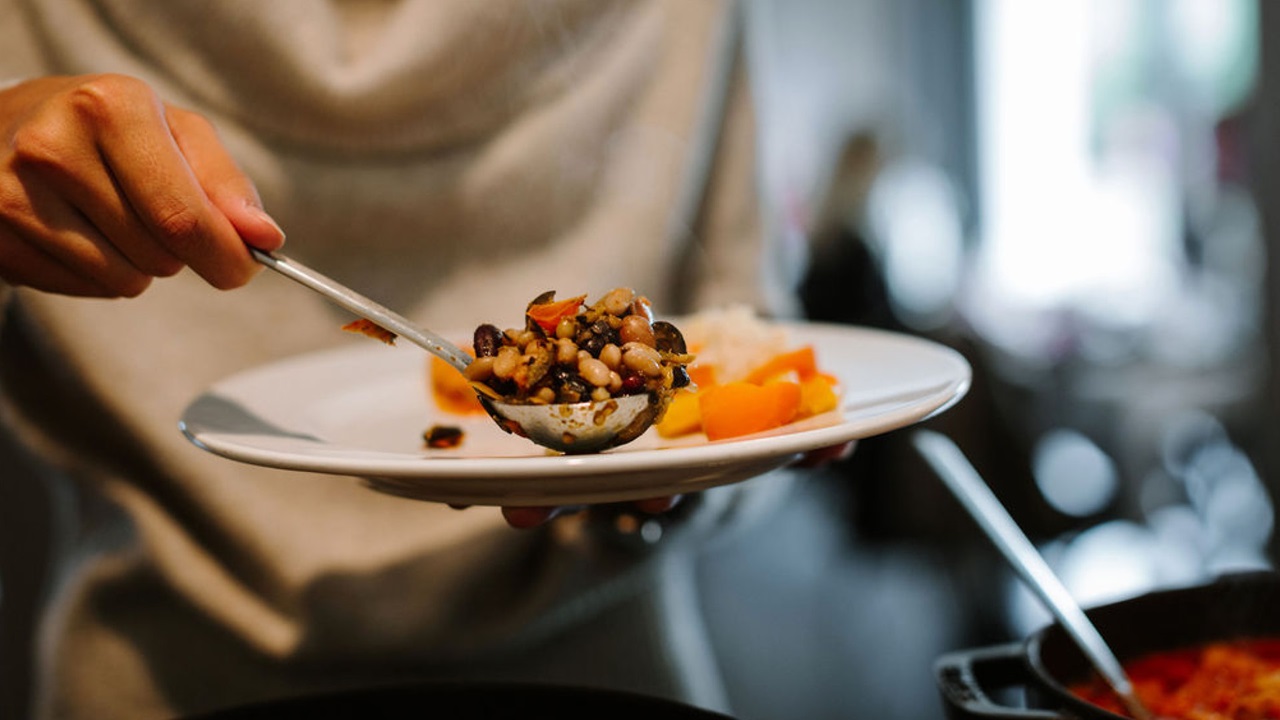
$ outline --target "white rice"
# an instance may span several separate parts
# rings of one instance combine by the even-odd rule
[[[705,310],[679,321],[678,325],[691,352],[696,354],[695,364],[706,364],[716,368],[718,382],[729,382],[743,378],[748,372],[773,356],[787,349],[787,335],[785,329],[757,316],[752,308],[744,305],[736,305],[722,308]]]

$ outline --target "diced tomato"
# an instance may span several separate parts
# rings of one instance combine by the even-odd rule
[[[527,316],[535,322],[548,334],[554,333],[561,320],[574,317],[578,312],[586,298],[585,294],[576,297],[564,300],[531,305],[526,312]]]

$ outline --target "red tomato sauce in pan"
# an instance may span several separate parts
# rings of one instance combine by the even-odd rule
[[[1147,655],[1124,664],[1142,703],[1162,720],[1280,720],[1280,637],[1223,642]],[[1126,715],[1118,700],[1101,679],[1072,686],[1073,694],[1119,715]]]

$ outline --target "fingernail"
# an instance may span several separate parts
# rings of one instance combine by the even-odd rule
[[[286,235],[284,231],[271,215],[261,208],[255,205],[247,203],[246,206],[253,215],[273,228],[278,235],[278,240],[282,245],[286,238]]]

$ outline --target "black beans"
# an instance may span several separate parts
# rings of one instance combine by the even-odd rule
[[[579,334],[577,341],[579,347],[598,357],[601,351],[609,344],[619,344],[620,339],[616,330],[611,326],[607,320],[601,319],[591,324],[585,331]]]
[[[563,367],[555,367],[551,374],[554,379],[553,384],[559,388],[559,395],[562,402],[579,402],[588,398],[594,387],[587,382],[577,374],[575,369]]]
[[[672,370],[672,387],[677,389],[686,387],[690,385],[692,381],[687,368],[683,365],[677,365]]]

